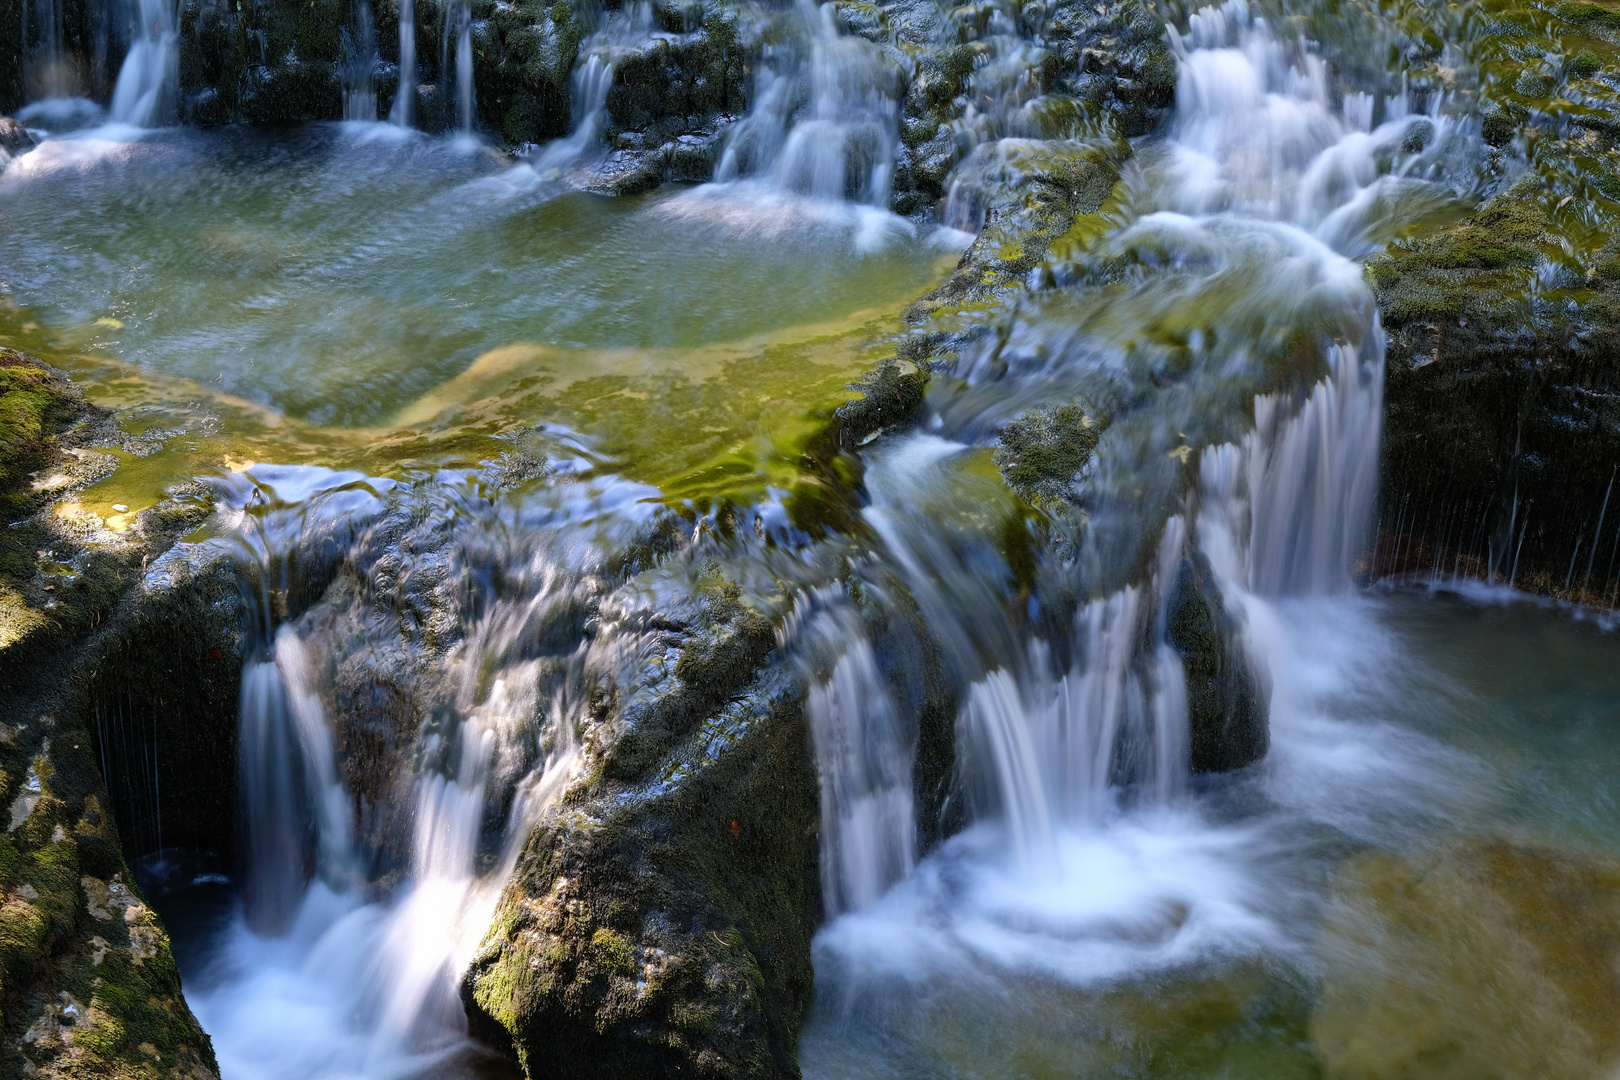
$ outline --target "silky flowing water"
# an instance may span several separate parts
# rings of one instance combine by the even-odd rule
[[[862,446],[863,497],[844,524],[807,532],[784,509],[805,444],[857,375],[893,352],[907,306],[946,275],[971,236],[884,212],[898,114],[858,45],[810,5],[797,13],[809,44],[774,70],[811,73],[801,110],[788,87],[763,78],[711,184],[613,200],[568,189],[563,174],[601,149],[579,134],[515,165],[465,137],[432,138],[382,123],[205,132],[98,127],[51,138],[0,177],[0,338],[66,367],[133,426],[180,435],[82,497],[83,510],[150,504],[201,460],[225,461],[217,542],[270,569],[301,534],[365,524],[410,499],[465,524],[457,556],[495,585],[480,618],[449,655],[436,729],[422,742],[407,806],[408,858],[389,889],[366,888],[378,821],[352,822],[325,724],[319,630],[264,618],[244,664],[242,781],[249,856],[243,881],[205,874],[166,901],[190,1002],[214,1040],[225,1078],[499,1075],[504,1067],[468,1040],[455,987],[525,837],[574,774],[580,701],[537,699],[535,658],[514,645],[551,610],[588,594],[605,560],[651,518],[681,507],[698,524],[649,592],[712,560],[781,625],[780,652],[804,677],[822,793],[822,885],[829,920],[815,939],[817,997],[799,1047],[809,1077],[1386,1076],[1431,1044],[1463,1061],[1590,1076],[1615,1046],[1581,1046],[1552,998],[1503,1009],[1487,997],[1567,992],[1512,966],[1524,926],[1502,913],[1549,868],[1619,859],[1620,653],[1608,618],[1441,578],[1370,585],[1363,578],[1375,519],[1384,341],[1360,261],[1420,225],[1460,217],[1489,184],[1471,79],[1494,61],[1474,21],[1437,14],[1445,83],[1426,83],[1400,59],[1414,13],[1271,9],[1232,0],[1170,20],[1179,76],[1175,116],[1140,141],[1104,211],[1058,243],[1013,306],[958,315],[993,325],[935,378],[920,423]],[[1178,569],[1192,559],[1218,580],[1270,704],[1270,749],[1262,764],[1227,776],[1188,775],[1188,686],[1167,628]],[[989,460],[997,429],[1029,409],[1063,400],[1106,412],[1079,517],[1042,520],[1060,555],[1020,568],[1005,526],[1028,515]],[[847,581],[870,609],[918,611],[960,687],[958,832],[930,852],[918,841],[908,671],[866,633]],[[978,225],[978,184],[1032,152],[1027,42],[997,13],[945,215],[953,225]],[[1605,1008],[1604,938],[1576,917],[1570,963],[1595,990],[1563,1011]],[[484,485],[490,461],[517,444],[546,459],[548,470],[504,495]],[[575,88],[604,87],[634,10],[584,53]],[[635,640],[611,639],[570,660],[581,671],[640,663]],[[756,527],[731,535],[709,511],[723,499]],[[162,19],[130,81],[162,67]]]

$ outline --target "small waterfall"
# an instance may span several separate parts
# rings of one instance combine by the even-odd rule
[[[21,43],[24,49],[23,58],[25,94],[29,100],[62,98],[72,96],[76,90],[74,77],[64,45],[66,33],[64,8],[61,0],[26,0],[21,5]],[[32,36],[33,46],[28,45]]]
[[[794,35],[781,43],[768,47],[757,71],[750,113],[730,131],[715,177],[718,182],[757,177],[781,189],[821,199],[886,206],[892,184],[898,140],[898,97],[893,71],[875,45],[840,31],[835,4],[796,0]]]
[[[445,5],[441,33],[442,40],[440,64],[441,79],[454,69],[456,86],[456,129],[463,134],[470,134],[474,126],[475,108],[472,37],[472,19],[470,0],[458,0],[453,4]]]
[[[810,685],[807,708],[822,787],[821,864],[824,902],[830,915],[866,908],[912,871],[916,861],[916,826],[910,765],[916,734],[904,728],[871,643],[854,611],[830,588],[805,599],[781,637],[791,643],[806,664]]]
[[[401,127],[414,127],[416,116],[417,73],[415,31],[415,0],[399,0],[398,12],[399,28],[399,50],[400,54],[398,87],[389,115],[389,123]]]
[[[624,663],[614,643],[536,655],[543,630],[580,608],[582,591],[593,588],[592,549],[556,526],[519,532],[471,491],[437,512],[468,524],[459,550],[471,575],[483,564],[498,567],[502,584],[472,589],[476,607],[463,624],[465,634],[436,664],[436,697],[419,720],[397,719],[403,743],[391,752],[361,741],[363,767],[396,777],[376,791],[353,790],[353,728],[346,729],[335,669],[356,647],[353,640],[331,641],[322,621],[284,620],[244,668],[241,704],[241,791],[248,853],[244,916],[230,944],[242,977],[193,995],[194,1008],[224,1046],[256,1056],[221,1062],[232,1074],[251,1078],[296,1075],[420,1075],[450,1054],[471,1053],[458,986],[526,838],[578,772],[578,733],[592,680]],[[337,557],[364,558],[367,525],[383,510],[387,484],[320,470],[284,469],[252,482],[259,495],[233,494],[244,558],[261,584],[260,611],[284,611],[297,587],[295,566],[315,548]],[[348,633],[379,635],[361,654],[398,640],[399,628],[360,620]],[[310,1002],[319,1002],[320,1020],[309,1017]]]
[[[613,81],[615,66],[624,55],[644,46],[653,38],[653,15],[651,3],[640,0],[605,16],[601,25],[581,46],[578,60],[571,76],[571,130],[568,136],[548,144],[534,162],[535,169],[543,174],[572,167],[604,151],[602,136],[607,117],[606,100]]]
[[[331,737],[319,698],[315,695],[309,657],[301,641],[284,628],[276,637],[268,656],[244,665],[240,710],[241,738],[240,767],[246,814],[249,871],[246,904],[250,924],[258,931],[271,934],[285,931],[294,919],[312,870],[335,890],[351,885],[353,858],[347,800],[338,779]]]
[[[136,0],[134,29],[127,55],[117,77],[109,112],[111,122],[138,127],[150,127],[162,121],[173,107],[178,78],[178,38],[173,5],[169,0]]]
[[[342,53],[341,78],[343,101],[343,120],[350,122],[375,122],[378,117],[376,78],[379,60],[371,8],[368,0],[359,0],[356,12],[356,32],[352,34],[346,26],[342,31]]]

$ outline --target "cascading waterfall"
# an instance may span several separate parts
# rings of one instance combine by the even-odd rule
[[[835,4],[795,0],[796,36],[768,48],[756,76],[754,99],[747,116],[730,131],[714,178],[720,182],[757,177],[779,188],[825,200],[886,206],[893,179],[898,139],[898,109],[892,72],[872,43],[840,32]]]
[[[1234,625],[1235,651],[1253,665],[1255,685],[1268,686],[1272,640],[1245,629],[1276,598],[1331,595],[1351,586],[1353,565],[1370,543],[1381,422],[1382,335],[1355,257],[1366,253],[1384,205],[1399,192],[1418,198],[1451,124],[1436,99],[1421,114],[1406,100],[1390,98],[1378,126],[1361,96],[1336,107],[1322,62],[1303,47],[1287,48],[1241,0],[1194,13],[1186,36],[1171,32],[1180,67],[1176,120],[1163,153],[1168,169],[1141,174],[1142,202],[1158,205],[1119,232],[1110,251],[1203,252],[1219,282],[1228,259],[1250,295],[1233,305],[1212,369],[1260,370],[1242,335],[1298,312],[1313,326],[1326,311],[1339,339],[1322,345],[1320,379],[1307,393],[1263,389],[1252,397],[1254,425],[1240,442],[1179,450],[1197,465],[1191,485],[1163,472],[1164,449],[1146,455],[1139,440],[1166,437],[1151,415],[1117,417],[1099,444],[1089,552],[1073,569],[1092,596],[1049,643],[995,597],[969,599],[956,593],[995,571],[973,565],[969,546],[932,536],[884,507],[886,490],[916,481],[923,446],[938,461],[969,448],[931,434],[902,437],[911,447],[871,458],[867,478],[887,562],[919,600],[932,630],[970,679],[957,728],[974,816],[999,823],[1027,869],[1051,865],[1059,832],[1094,828],[1122,805],[1172,804],[1187,785],[1190,695],[1181,657],[1171,642],[1171,600],[1186,559],[1208,560]],[[844,746],[878,749],[863,729],[888,710],[882,687],[855,678],[864,644],[857,639],[818,690],[817,746],[834,778],[823,790],[851,801],[835,807],[842,851],[828,853],[847,877],[848,851],[894,851],[893,821],[874,818],[870,837],[849,837],[871,793],[852,782],[869,775],[910,775],[909,758],[850,768]],[[1049,387],[1059,394],[1083,379],[1119,380],[1123,366],[1085,338],[1065,338],[1033,321],[988,364],[964,356],[969,393],[993,401],[1004,378]],[[1005,137],[1033,101],[1019,72],[1029,58],[1009,49],[1006,76],[991,61],[984,78],[1003,85],[997,113],[969,117],[977,138]],[[1142,487],[1155,472],[1182,486],[1181,510],[1156,524],[1139,510]],[[1086,585],[1130,578],[1144,526],[1160,537],[1144,577],[1097,592]],[[1419,120],[1441,129],[1430,150],[1402,158],[1397,152]],[[933,422],[940,433],[978,429],[958,402]],[[910,511],[915,493],[892,499]]]
[[[150,127],[163,120],[173,105],[174,92],[178,82],[178,39],[173,3],[168,0],[135,0],[134,35],[116,81],[109,112],[111,122],[138,127]]]
[[[534,168],[542,174],[570,168],[603,151],[602,134],[606,119],[606,101],[613,80],[616,63],[627,53],[646,45],[653,36],[653,14],[651,4],[642,0],[615,12],[607,13],[598,29],[582,43],[578,60],[571,76],[572,127],[568,136],[548,144],[533,162]]]
[[[360,0],[356,12],[356,30],[352,35],[347,27],[342,30],[343,61],[341,70],[343,101],[343,120],[350,122],[375,122],[378,117],[376,78],[379,60],[371,8],[368,0]]]
[[[457,987],[526,837],[578,771],[577,725],[587,704],[574,693],[592,664],[610,672],[620,662],[614,642],[552,659],[531,654],[535,633],[558,611],[570,611],[592,576],[576,560],[593,558],[591,545],[571,539],[564,518],[535,532],[536,541],[514,540],[498,520],[487,525],[511,598],[490,601],[444,661],[448,694],[440,719],[409,752],[395,807],[369,806],[345,785],[335,755],[328,656],[310,630],[283,623],[244,670],[241,701],[241,775],[248,850],[244,921],[233,933],[229,949],[247,975],[192,993],[198,1016],[243,1058],[221,1061],[232,1075],[274,1077],[321,1072],[390,1074],[473,1052]],[[335,526],[342,545],[381,507],[370,483],[322,470],[266,470],[254,490],[271,493],[240,515],[248,553],[262,581],[284,581],[285,545]],[[373,892],[362,869],[388,862],[399,838],[394,822],[410,822],[402,846],[404,882],[384,895]],[[560,689],[543,701],[540,669],[549,664]],[[323,1010],[317,1038],[306,1037],[310,1001]],[[476,498],[452,513],[487,513]],[[501,829],[490,836],[491,811],[499,812]]]
[[[389,115],[389,123],[399,127],[410,127],[414,125],[416,114],[417,73],[415,31],[415,0],[399,0],[398,10],[399,32],[399,78],[398,87]]]

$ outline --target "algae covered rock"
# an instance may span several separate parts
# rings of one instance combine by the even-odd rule
[[[106,412],[87,404],[64,375],[19,353],[0,349],[0,498],[7,526],[0,539],[0,828],[0,1075],[209,1078],[216,1068],[211,1047],[187,1007],[163,928],[134,885],[124,850],[142,851],[116,796],[105,785],[99,764],[118,753],[101,721],[110,705],[134,702],[145,689],[169,715],[181,715],[173,669],[186,653],[167,650],[156,662],[167,667],[144,686],[138,665],[125,665],[115,653],[166,644],[141,631],[139,586],[144,564],[168,548],[207,509],[168,503],[143,514],[125,537],[77,534],[49,509],[51,501],[105,475],[119,435]],[[211,649],[222,660],[221,685],[234,686],[220,641],[197,635],[197,621],[176,620],[174,610],[153,620],[201,652]],[[111,702],[96,673],[123,668]]]
[[[623,1076],[796,1077],[796,1031],[811,997],[810,935],[820,921],[816,780],[802,708],[802,687],[777,668],[759,665],[773,644],[770,628],[720,593],[664,616],[681,658],[639,706],[605,724],[586,760],[587,778],[528,840],[479,955],[464,980],[464,997],[476,1025],[493,1041],[510,1043],[531,1078]]]
[[[1620,453],[1620,237],[1574,259],[1562,235],[1568,206],[1552,191],[1530,180],[1497,197],[1461,223],[1395,245],[1368,265],[1389,339],[1382,555],[1378,569],[1387,572],[1437,568],[1504,580],[1538,591],[1607,605],[1616,589],[1610,548],[1618,517],[1604,511]]]
[[[1309,1029],[1328,1080],[1393,1080],[1406,1077],[1572,1080],[1610,1074],[1620,1058],[1620,1035],[1612,1021],[1620,1007],[1620,864],[1607,859],[1506,840],[1482,840],[1407,858],[1375,852],[1355,858],[1343,869],[1327,924],[1326,964],[1320,997]]]

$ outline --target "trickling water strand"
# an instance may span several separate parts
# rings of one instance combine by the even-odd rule
[[[802,655],[836,656],[830,671],[813,676],[806,703],[822,790],[821,865],[824,903],[831,914],[868,907],[913,870],[916,859],[916,832],[910,764],[916,736],[905,730],[879,667],[872,645],[854,612],[834,599],[835,591],[824,590],[804,602],[819,608],[800,626],[789,626],[782,635]]]
[[[475,110],[472,34],[472,18],[469,0],[462,0],[458,10],[458,30],[456,52],[457,106],[458,128],[464,133],[471,133],[474,125]]]
[[[25,90],[31,100],[69,97],[74,91],[72,75],[64,45],[65,27],[65,11],[61,0],[32,0],[21,4],[21,42],[26,49],[31,30],[36,43],[23,54]]]
[[[371,10],[368,0],[359,0],[356,13],[356,32],[352,35],[346,27],[341,31],[344,57],[342,67],[343,119],[350,122],[376,122],[378,113],[376,83],[376,75],[379,61]]]
[[[543,174],[572,167],[604,151],[601,139],[606,119],[606,103],[617,62],[627,54],[646,45],[653,37],[653,14],[651,4],[641,0],[619,11],[606,14],[602,24],[580,47],[580,57],[571,76],[572,127],[569,135],[548,145],[534,162],[534,168]]]
[[[401,127],[413,127],[415,122],[415,103],[417,88],[417,76],[415,30],[415,0],[399,0],[398,8],[400,61],[398,86],[389,116],[389,123]]]

